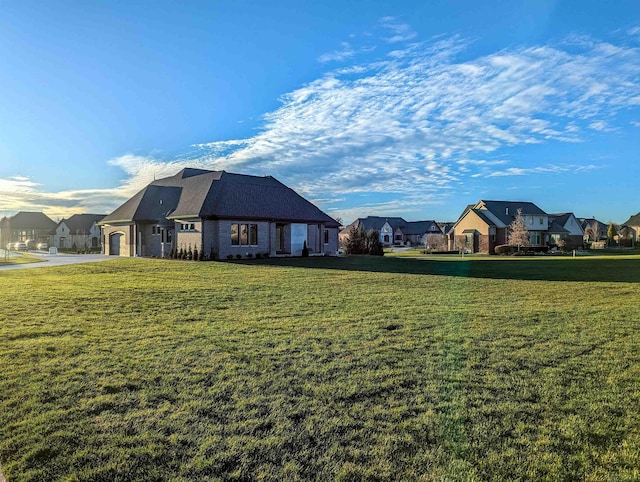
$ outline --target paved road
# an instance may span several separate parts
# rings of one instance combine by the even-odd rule
[[[86,254],[82,255],[72,254],[62,254],[52,255],[42,252],[31,252],[30,254],[40,257],[43,262],[21,264],[0,266],[0,270],[17,269],[26,269],[47,267],[74,264],[103,261],[111,259],[116,259],[117,257],[98,254]]]

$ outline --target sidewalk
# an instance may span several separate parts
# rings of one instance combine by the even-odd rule
[[[67,265],[103,261],[111,259],[117,259],[117,257],[98,254],[61,254],[53,255],[43,252],[32,252],[29,254],[42,258],[42,262],[40,262],[0,266],[0,271],[12,269],[27,269]],[[20,256],[14,253],[13,252],[10,256]]]

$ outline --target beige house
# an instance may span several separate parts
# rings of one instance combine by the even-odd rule
[[[529,233],[529,241],[532,246],[543,246],[548,242],[549,216],[537,206],[530,202],[494,201],[482,200],[475,204],[468,206],[448,233],[448,250],[459,250],[474,253],[480,253],[495,254],[495,246],[507,244],[509,226],[513,223],[519,209]]]
[[[196,169],[184,169],[174,176],[154,181],[113,212],[100,221],[104,253],[109,255],[132,256],[168,257],[172,250],[198,250],[205,258],[214,259],[261,256],[300,256],[306,243],[310,255],[337,255],[339,223],[272,176],[261,177]]]
[[[630,217],[626,222],[621,225],[626,227],[630,230],[629,234],[632,244],[635,244],[640,237],[640,213]]]

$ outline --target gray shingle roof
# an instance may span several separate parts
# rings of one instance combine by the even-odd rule
[[[54,229],[57,224],[42,212],[27,212],[21,211],[9,219],[11,230],[22,229],[27,229],[50,230]]]
[[[358,218],[342,230],[343,233],[348,233],[353,226],[357,228],[362,227],[365,232],[372,230],[380,231],[384,224],[388,222],[391,227],[394,231],[400,227],[406,225],[407,221],[400,217],[367,216],[366,218]]]
[[[554,234],[565,234],[570,232],[562,226],[564,223],[560,223],[558,219],[554,219],[549,226],[548,231],[549,233]]]
[[[212,219],[222,218],[271,219],[293,222],[322,223],[329,227],[339,227],[338,223],[314,205],[283,184],[272,177],[261,177],[229,173],[222,171],[211,171],[195,169],[184,169],[175,175],[167,178],[154,181],[102,220],[100,224],[137,221],[155,221],[160,223],[175,219],[197,217]]]
[[[628,226],[640,226],[640,213],[630,217],[623,225]]]
[[[405,235],[422,235],[426,233],[443,234],[440,228],[436,222],[432,220],[426,220],[428,221],[423,221],[407,222],[404,228],[401,228]],[[432,226],[435,226],[436,230],[431,230]]]
[[[511,201],[498,201],[483,200],[481,201],[491,213],[506,225],[510,225],[513,221],[518,210],[521,209],[522,215],[546,215],[546,213],[533,203],[529,202]]]
[[[63,219],[60,223],[64,222],[70,230],[70,234],[86,235],[90,233],[91,228],[95,222],[96,224],[107,215],[101,214],[75,214],[67,219]]]

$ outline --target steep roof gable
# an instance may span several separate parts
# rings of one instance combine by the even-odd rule
[[[630,217],[623,225],[628,226],[640,226],[640,211],[639,213],[635,215]]]
[[[63,223],[67,226],[71,234],[76,234],[83,235],[89,234],[93,225],[103,219],[107,215],[101,214],[75,214],[70,217],[61,221],[59,225]]]
[[[547,216],[545,212],[532,202],[510,201],[503,201],[481,200],[475,206],[476,209],[485,209],[489,212],[505,225],[510,225],[513,221],[519,208],[521,210],[522,215]]]
[[[29,212],[21,211],[9,219],[11,229],[26,229],[51,230],[55,228],[57,224],[42,212]]]

